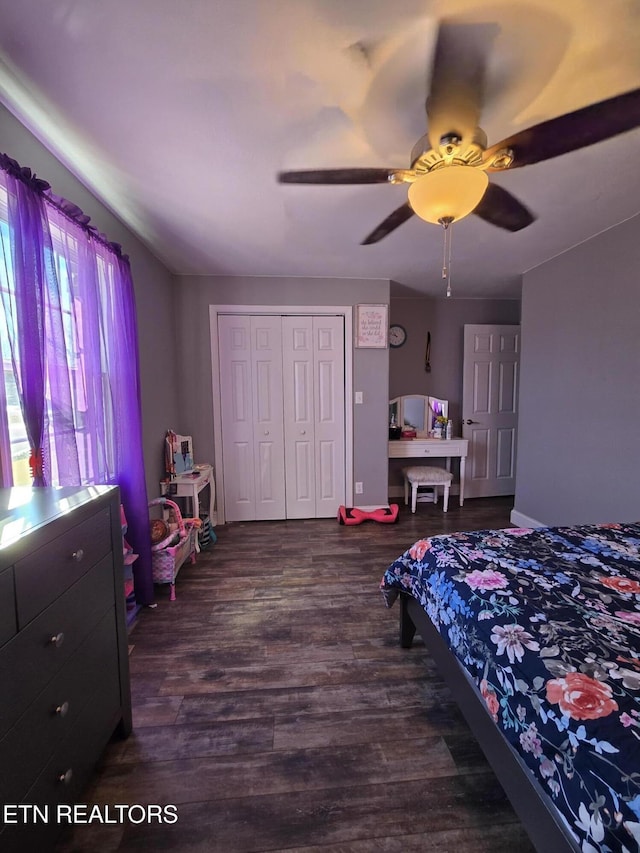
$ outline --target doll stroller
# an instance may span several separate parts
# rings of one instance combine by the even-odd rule
[[[153,582],[159,584],[167,583],[171,584],[170,595],[170,600],[174,601],[176,597],[175,590],[175,581],[181,567],[188,558],[194,563],[197,546],[197,529],[200,525],[199,519],[183,519],[180,509],[176,503],[165,497],[159,497],[149,502],[149,508],[158,505],[170,510],[173,520],[169,522],[163,519],[156,519],[152,521],[152,566]]]

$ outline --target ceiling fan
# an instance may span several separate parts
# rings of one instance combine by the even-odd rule
[[[534,214],[502,186],[490,182],[488,174],[531,165],[602,141],[640,126],[640,89],[635,89],[530,127],[488,147],[486,135],[479,125],[482,101],[488,28],[442,21],[439,28],[426,107],[427,133],[421,137],[411,151],[410,168],[348,168],[283,171],[278,174],[278,182],[287,184],[354,185],[385,183],[409,185],[407,201],[395,210],[362,241],[362,246],[378,242],[414,215],[447,228],[452,223],[471,213],[496,226],[514,233],[535,221]]]

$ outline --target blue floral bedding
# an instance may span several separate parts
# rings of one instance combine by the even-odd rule
[[[388,607],[402,591],[418,600],[446,642],[476,682],[489,713],[564,816],[583,853],[640,850],[640,523],[530,529],[510,529],[459,533],[419,540],[388,568],[380,585]]]

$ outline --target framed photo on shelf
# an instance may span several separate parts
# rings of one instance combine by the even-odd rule
[[[388,304],[357,304],[356,309],[356,348],[388,348]]]

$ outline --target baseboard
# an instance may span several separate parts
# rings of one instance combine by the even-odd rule
[[[372,512],[378,509],[389,509],[389,504],[383,504],[365,505],[355,504],[353,508],[356,508],[365,512]]]
[[[397,486],[390,486],[388,490],[389,499],[393,498],[400,499],[404,500],[404,487],[401,485]],[[459,484],[453,483],[450,488],[450,495],[459,495]],[[442,488],[440,488],[440,496],[442,496]]]
[[[545,524],[522,513],[514,509],[510,513],[510,520],[515,526],[525,528],[536,528],[545,527]]]

